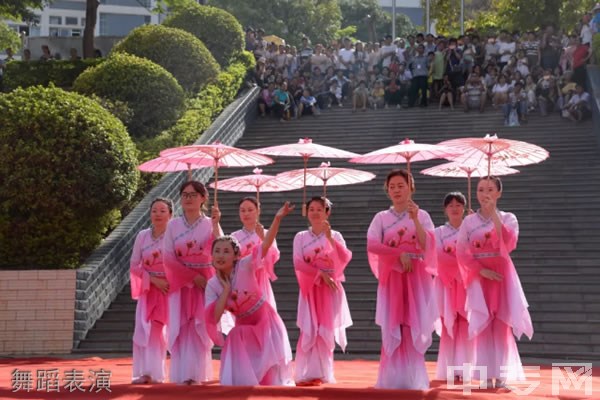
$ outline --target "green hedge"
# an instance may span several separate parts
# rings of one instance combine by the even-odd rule
[[[94,101],[75,93],[66,92],[59,88],[38,86],[25,89],[17,89],[8,94],[0,95],[0,148],[2,155],[0,159],[0,268],[75,268],[101,241],[107,230],[116,225],[120,217],[118,208],[131,198],[137,186],[138,176],[135,148],[122,123]]]
[[[219,8],[192,3],[181,7],[163,23],[167,26],[182,29],[193,34],[204,43],[218,62],[224,68],[230,64],[233,57],[244,49],[244,33],[242,27],[236,18],[226,11]]]
[[[208,82],[214,80],[220,71],[219,65],[204,44],[192,34],[182,30],[159,25],[145,25],[135,29],[113,48],[112,52],[124,52],[148,59],[160,65],[172,74],[185,90],[195,93]]]
[[[248,69],[247,65],[237,62],[232,64],[224,71],[219,74],[216,82],[206,85],[195,98],[188,101],[188,108],[176,124],[153,139],[137,142],[140,151],[139,159],[146,160],[156,157],[160,151],[165,148],[191,144],[195,142],[225,107],[234,100],[242,85]]]
[[[160,66],[146,59],[124,53],[115,53],[103,63],[96,67],[88,69],[77,78],[73,87],[77,92],[88,95],[92,94],[115,101],[125,102],[134,114],[127,125],[130,135],[136,139],[152,137],[174,124],[184,110],[184,93],[181,87],[170,73]]]
[[[24,88],[38,85],[47,86],[51,83],[58,87],[65,88],[71,88],[76,78],[84,71],[88,68],[102,63],[105,59],[97,58],[92,59],[86,59],[77,61],[59,60],[49,62],[41,61],[12,61],[7,64],[3,80],[5,91],[13,90],[19,87]]]

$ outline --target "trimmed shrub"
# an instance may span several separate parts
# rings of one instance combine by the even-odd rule
[[[135,29],[113,48],[112,52],[124,52],[148,59],[160,65],[172,74],[184,89],[195,93],[208,82],[214,80],[219,73],[220,67],[210,52],[200,40],[190,33],[179,29],[158,25],[145,25]]]
[[[174,126],[150,140],[141,141],[137,143],[140,153],[140,159],[144,160],[153,158],[164,148],[190,144],[194,143],[211,124],[216,116],[234,99],[242,86],[248,69],[242,63],[234,63],[226,70],[220,73],[216,82],[206,85],[195,98],[188,101],[188,108]]]
[[[0,95],[0,150],[3,154],[0,158],[0,268],[75,268],[101,241],[104,234],[119,221],[118,208],[131,198],[137,186],[138,176],[135,148],[122,123],[94,101],[75,93],[66,92],[59,88],[38,86],[25,89],[17,89],[8,94]]]
[[[24,88],[38,85],[47,86],[51,83],[58,87],[64,88],[68,89],[72,87],[75,80],[82,72],[88,68],[102,63],[104,59],[98,58],[93,59],[85,59],[76,61],[62,60],[56,60],[51,62],[39,61],[12,61],[7,63],[5,73],[3,79],[5,90],[7,91],[15,89],[19,87]]]
[[[133,117],[127,124],[130,135],[135,139],[153,136],[172,125],[178,118],[184,109],[184,93],[181,87],[170,73],[160,66],[148,60],[125,53],[116,53],[110,57],[103,63],[96,67],[88,69],[77,78],[73,87],[77,92],[88,95],[93,94],[114,101],[126,102],[133,113]]]
[[[163,23],[167,26],[182,29],[193,34],[205,44],[215,58],[223,68],[230,64],[233,57],[244,49],[244,34],[241,25],[233,15],[219,8],[192,3],[184,6],[179,9]]]

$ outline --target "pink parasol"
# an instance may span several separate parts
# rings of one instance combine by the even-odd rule
[[[185,146],[163,150],[160,154],[162,157],[185,163],[192,163],[209,167],[214,167],[215,173],[215,181],[214,202],[217,203],[218,183],[218,167],[242,167],[264,165],[269,164],[274,162],[271,158],[245,150],[229,146],[224,145],[218,142],[208,145],[195,145]]]
[[[301,169],[284,172],[277,175],[277,177],[290,183],[300,183],[304,182],[305,185],[314,186],[319,186],[323,185],[323,196],[326,196],[326,191],[327,185],[333,186],[340,185],[346,185],[360,183],[374,179],[375,175],[369,172],[354,169],[344,168],[331,168],[329,162],[323,162],[318,168],[309,168],[305,170]],[[303,176],[306,171],[306,177]]]
[[[447,158],[453,161],[476,166],[483,165],[487,166],[488,172],[488,176],[491,175],[492,164],[501,164],[507,166],[520,166],[534,164],[543,161],[549,157],[549,152],[539,146],[525,142],[498,138],[496,134],[492,135],[487,134],[484,138],[468,138],[456,139],[442,142],[439,144],[450,148],[456,153],[461,155]]]
[[[302,157],[304,161],[304,175],[303,204],[302,215],[306,217],[306,211],[305,207],[306,199],[306,172],[308,160],[311,157],[328,158],[350,158],[358,156],[358,154],[331,147],[317,144],[312,142],[312,139],[308,138],[304,138],[295,143],[252,150],[257,153],[275,156],[283,156]]]
[[[237,192],[256,192],[257,199],[260,203],[260,192],[275,192],[292,190],[301,188],[301,182],[295,184],[291,182],[286,182],[273,175],[263,175],[261,169],[255,168],[252,175],[245,175],[224,180],[219,183],[222,190]],[[208,185],[213,188],[216,186],[214,182]]]
[[[397,145],[392,146],[377,150],[354,158],[348,161],[353,163],[376,164],[388,164],[407,163],[407,169],[410,174],[410,162],[422,161],[439,158],[446,158],[457,154],[444,146],[439,145],[421,144],[409,139],[405,139]]]
[[[137,167],[141,172],[153,172],[160,173],[173,172],[188,171],[188,180],[191,180],[191,170],[206,167],[205,165],[201,165],[190,163],[181,162],[162,157],[158,157],[153,159],[145,162]]]
[[[421,171],[422,174],[433,176],[445,177],[462,178],[466,177],[468,180],[468,209],[471,209],[471,177],[478,177],[487,176],[487,166],[478,166],[453,162],[438,165]],[[497,164],[492,164],[491,169],[492,175],[499,176],[520,173],[518,170]]]

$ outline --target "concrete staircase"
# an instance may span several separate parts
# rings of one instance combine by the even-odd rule
[[[490,109],[483,114],[430,109],[391,109],[352,114],[348,108],[327,110],[319,117],[309,117],[283,124],[271,119],[258,119],[247,131],[236,146],[249,149],[294,142],[303,137],[311,137],[316,143],[333,146],[358,153],[363,153],[394,144],[407,137],[419,142],[434,143],[453,138],[479,136],[496,131],[500,137],[528,141],[545,147],[552,155],[543,164],[521,167],[521,174],[504,177],[505,191],[500,202],[501,209],[516,213],[520,224],[520,243],[513,255],[529,303],[535,331],[533,340],[518,343],[523,356],[569,359],[600,360],[600,188],[600,152],[590,123],[575,125],[554,116],[547,117],[531,116],[529,124],[514,128],[505,128],[500,113]],[[343,234],[354,256],[347,269],[345,286],[354,322],[348,333],[349,341],[347,352],[350,357],[376,356],[380,349],[380,332],[374,321],[377,284],[367,263],[365,234],[373,214],[390,206],[382,189],[383,181],[392,165],[359,165],[331,159],[332,165],[363,169],[378,174],[374,181],[358,185],[328,188],[328,196],[333,202],[332,226]],[[125,289],[76,350],[82,352],[130,352],[135,304],[130,298],[129,289]],[[287,326],[294,347],[298,334],[295,324],[298,288],[291,262],[291,250],[294,234],[308,226],[298,212],[284,220],[278,239],[282,257],[275,270],[280,279],[273,283],[279,310]],[[419,170],[444,162],[437,160],[412,164],[417,186],[415,201],[432,215],[436,226],[444,222],[441,203],[445,194],[455,189],[466,193],[467,181],[462,179],[442,179],[417,174]],[[245,194],[220,192],[219,198],[223,216],[222,224],[226,233],[238,229],[237,202]],[[279,205],[287,198],[301,206],[301,191],[262,195],[263,223],[268,224]],[[303,167],[301,159],[280,157],[274,165],[263,167],[264,173],[275,173]],[[220,170],[222,179],[247,173],[253,168]],[[323,189],[315,187],[308,190],[308,196],[320,195]],[[317,166],[323,159],[309,160],[309,166]],[[429,351],[433,355],[437,350],[437,340]]]

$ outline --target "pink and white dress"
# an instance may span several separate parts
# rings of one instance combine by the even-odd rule
[[[263,385],[293,385],[291,369],[292,354],[286,329],[283,321],[268,301],[257,278],[257,270],[264,267],[261,257],[262,247],[256,245],[251,253],[237,262],[231,274],[231,292],[224,308],[235,316],[235,324],[224,341],[219,324],[214,323],[214,314],[216,302],[224,290],[217,276],[210,279],[207,286],[205,314],[209,333],[215,343],[223,347],[221,354],[220,381],[222,385],[248,386]]]
[[[437,275],[434,281],[437,301],[441,318],[441,323],[437,330],[440,337],[440,342],[438,354],[436,378],[446,380],[449,372],[447,367],[454,366],[462,366],[466,363],[473,363],[473,343],[469,338],[467,317],[465,309],[466,293],[459,269],[456,257],[456,245],[459,230],[448,223],[435,229],[437,258]],[[464,371],[456,370],[451,373],[451,378],[464,375]]]
[[[204,315],[204,304],[205,290],[196,287],[192,280],[199,274],[207,280],[215,274],[211,260],[211,248],[213,239],[211,218],[202,217],[190,225],[183,216],[170,220],[164,237],[163,258],[167,277],[170,286],[168,336],[169,350],[171,354],[170,369],[170,381],[180,383],[190,379],[200,383],[212,379],[211,351],[213,344],[207,333]]]
[[[167,345],[166,328],[168,317],[168,305],[167,296],[149,281],[152,276],[165,278],[162,251],[162,243],[164,235],[156,239],[152,238],[152,229],[141,230],[137,236],[134,245],[130,262],[130,281],[132,298],[137,300],[134,334],[133,339],[133,380],[145,375],[151,377],[154,382],[161,382],[165,381]]]
[[[300,289],[298,304],[297,325],[300,329],[300,336],[297,344],[295,368],[295,382],[302,382],[318,379],[325,383],[335,383],[333,364],[333,353],[336,342],[344,352],[347,344],[346,329],[352,325],[352,321],[344,289],[341,283],[345,281],[344,271],[352,257],[352,252],[346,248],[345,242],[340,232],[332,231],[335,246],[330,242],[323,233],[316,235],[310,230],[297,233],[293,245],[293,261]],[[335,281],[338,290],[333,290],[323,282],[319,274],[321,270],[328,273]]]
[[[280,253],[275,240],[262,261],[262,266],[256,269],[258,282],[269,303],[277,310],[276,303],[272,287],[270,282],[276,280],[277,278],[274,271],[275,264],[280,259]],[[262,241],[255,231],[249,231],[243,228],[232,233],[231,236],[235,237],[238,241],[240,243],[241,251],[240,257],[242,258],[252,253],[253,249],[262,245]],[[269,232],[265,229],[265,236]]]
[[[418,242],[416,229],[407,212],[399,213],[391,208],[375,215],[367,234],[368,257],[372,271],[379,281],[377,297],[376,323],[381,326],[382,336],[382,349],[377,383],[375,387],[379,388],[424,390],[429,388],[429,380],[426,369],[424,355],[432,341],[432,334],[439,319],[439,314],[434,292],[432,275],[436,272],[434,225],[428,213],[423,210],[418,210],[418,218],[426,233],[426,247],[422,249]],[[413,272],[403,272],[400,256],[406,252],[412,260]]]
[[[466,288],[466,310],[469,327],[469,338],[474,339],[475,349],[474,364],[487,367],[487,378],[501,378],[511,380],[524,380],[525,378],[514,335],[519,338],[524,334],[530,339],[534,333],[526,299],[521,284],[510,256],[511,252],[516,248],[519,231],[518,222],[513,213],[497,211],[502,222],[501,236],[499,236],[492,219],[485,219],[479,212],[465,217],[459,232],[457,244],[457,258],[463,281]],[[504,276],[501,281],[490,280],[482,277],[479,272],[484,268],[492,270]],[[502,371],[501,367],[506,367],[507,371]]]

